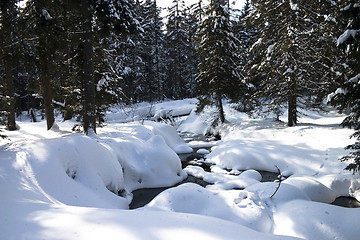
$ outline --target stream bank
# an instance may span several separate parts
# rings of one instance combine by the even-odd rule
[[[201,167],[206,172],[212,173],[211,168],[214,164],[210,163],[206,161],[206,156],[217,143],[213,137],[208,137],[201,135],[196,135],[185,133],[179,135],[193,148],[193,152],[189,153],[182,154],[178,154],[181,161],[182,167],[183,169],[189,166],[194,166]],[[179,183],[169,187],[151,188],[138,189],[133,191],[133,197],[132,201],[129,206],[130,209],[134,209],[142,207],[146,205],[162,192],[170,188],[176,187],[181,185],[185,183],[194,183],[199,185],[205,187],[212,184],[203,180],[202,178],[198,178],[189,174],[188,177]],[[354,198],[346,196],[341,196],[337,198],[330,204],[334,205],[347,208],[360,208],[360,202]],[[257,170],[255,171],[259,172],[262,178],[261,182],[273,182],[278,180],[279,173],[275,172],[271,172],[265,171]],[[231,168],[226,170],[231,174]],[[239,175],[243,171],[237,171]]]

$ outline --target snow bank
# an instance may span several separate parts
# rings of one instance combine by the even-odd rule
[[[238,123],[233,123],[225,125],[220,129],[222,140],[218,146],[213,147],[213,151],[206,157],[208,161],[224,168],[241,170],[252,169],[277,172],[276,166],[287,175],[293,174],[314,175],[319,176],[323,174],[336,174],[345,172],[346,163],[337,160],[347,154],[343,147],[351,143],[349,137],[353,131],[348,129],[342,129],[337,126],[343,118],[336,118],[337,124],[333,122],[334,119],[327,123],[320,119],[311,119],[311,122],[298,125],[290,128],[286,127],[284,123],[270,120],[249,120]],[[316,127],[319,125],[323,127]]]
[[[121,166],[114,155],[103,146],[93,139],[81,134],[73,134],[60,138],[48,139],[26,144],[17,155],[15,166],[19,171],[29,171],[33,172],[32,180],[41,190],[52,198],[64,204],[76,206],[100,207],[105,208],[127,208],[128,201],[115,195],[124,188],[123,174]]]
[[[151,240],[184,240],[182,239],[195,240],[203,239],[210,240],[238,240],[239,238],[248,239],[266,240],[283,239],[294,239],[289,237],[281,237],[258,232],[237,224],[219,219],[199,215],[152,211],[132,211],[113,209],[102,209],[66,206],[45,206],[30,213],[26,212],[13,226],[15,228],[5,228],[5,225],[0,225],[0,236],[3,239],[19,239],[36,240],[40,239],[55,240],[77,240],[81,239],[86,240],[97,240],[101,239],[114,240],[120,239],[133,240],[138,240],[142,239]]]
[[[291,236],[306,239],[328,240],[329,239],[343,239],[354,240],[359,238],[359,234],[358,229],[360,229],[360,209],[349,209],[315,202],[300,200],[294,200],[280,205],[274,213],[274,221],[275,225],[274,230],[275,234]]]

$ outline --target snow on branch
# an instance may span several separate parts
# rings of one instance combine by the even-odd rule
[[[46,9],[42,9],[41,14],[44,16],[45,20],[49,20],[53,19],[53,18]]]
[[[360,32],[360,30],[348,29],[338,38],[337,42],[337,46],[339,46],[343,44],[345,42],[351,37],[355,39],[357,34]]]
[[[295,4],[290,0],[290,3],[289,1],[291,9],[295,11],[298,11],[299,9],[298,4]]]

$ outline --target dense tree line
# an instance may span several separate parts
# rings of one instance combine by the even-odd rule
[[[358,39],[358,15],[359,3],[355,1],[260,0],[246,1],[242,11],[232,10],[230,0],[212,0],[207,4],[200,0],[191,6],[186,6],[183,0],[173,0],[166,17],[162,18],[156,0],[84,0],[78,1],[28,0],[25,7],[20,7],[17,0],[2,0],[0,7],[1,35],[0,88],[0,104],[3,118],[9,130],[16,130],[15,116],[27,110],[35,122],[37,116],[32,109],[43,109],[50,130],[54,122],[54,112],[62,112],[64,120],[77,117],[84,132],[96,132],[96,126],[102,123],[106,109],[113,104],[129,104],[145,101],[160,101],[166,99],[180,99],[188,97],[199,97],[199,112],[207,105],[215,105],[218,112],[217,122],[224,122],[226,118],[222,107],[224,97],[234,102],[243,111],[271,112],[278,116],[287,108],[289,127],[296,124],[302,108],[319,107],[326,96],[359,74]],[[358,95],[338,95],[334,98],[344,110]],[[353,118],[346,120],[345,125],[357,128],[358,109],[352,108]],[[357,92],[350,86],[345,86],[347,92]]]

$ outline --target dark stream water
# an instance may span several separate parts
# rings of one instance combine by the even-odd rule
[[[202,179],[190,175],[181,182],[173,186],[168,187],[139,189],[132,192],[133,196],[133,200],[129,206],[130,209],[134,209],[142,207],[149,203],[152,200],[159,194],[167,189],[178,186],[185,183],[191,182],[199,185],[205,187],[210,184]],[[211,165],[213,164],[204,161],[205,155],[196,152],[200,149],[205,149],[210,151],[212,147],[198,147],[194,148],[192,153],[178,154],[182,164],[182,168],[189,166],[199,166],[203,168],[206,172],[211,172]],[[348,208],[360,208],[360,202],[354,198],[350,197],[339,197],[331,204],[335,205]],[[258,171],[262,176],[262,182],[272,182],[278,179],[279,173],[263,171]],[[198,135],[190,137],[186,134],[182,136],[186,142],[193,141],[193,140],[206,142],[215,140],[213,138]]]

